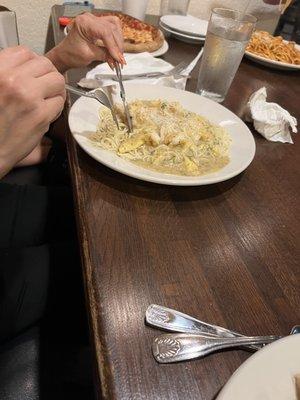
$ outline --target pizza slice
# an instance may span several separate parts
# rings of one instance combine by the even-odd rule
[[[139,20],[128,15],[117,12],[104,12],[102,13],[95,13],[93,14],[100,17],[103,16],[117,16],[121,21],[124,39],[124,48],[125,52],[131,53],[148,52],[153,52],[159,49],[163,45],[164,41],[164,36],[162,32],[156,27],[145,22]]]

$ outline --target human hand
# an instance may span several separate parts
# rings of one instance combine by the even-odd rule
[[[89,65],[93,61],[106,61],[113,67],[115,61],[125,65],[125,60],[123,55],[124,49],[124,44],[121,23],[118,17],[113,16],[97,17],[89,13],[85,13],[76,17],[73,22],[70,30],[68,34],[60,44],[54,48],[46,55],[54,64],[60,72],[64,72],[70,68],[76,68]]]
[[[65,82],[63,76],[59,73],[51,62],[45,57],[37,55],[25,47],[19,46],[10,48],[0,51],[0,177],[4,175],[35,148],[49,128],[49,124],[57,118],[62,111],[65,99]]]
[[[50,139],[45,136],[29,154],[23,159],[16,164],[15,167],[24,167],[36,165],[46,162],[49,153],[51,149],[52,143]]]

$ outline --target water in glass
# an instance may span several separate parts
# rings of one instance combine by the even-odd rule
[[[227,20],[215,18],[215,20],[211,19],[206,36],[205,46],[200,69],[197,92],[202,95],[210,98],[221,103],[224,99],[237,71],[243,56],[254,26],[253,24],[249,26],[249,22],[245,25],[232,19]]]

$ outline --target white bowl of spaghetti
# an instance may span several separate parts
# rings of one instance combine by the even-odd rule
[[[252,36],[250,41],[246,49],[245,55],[252,60],[263,65],[277,69],[286,70],[300,70],[300,46],[295,43],[284,40],[279,36],[275,37],[264,31],[255,31]]]

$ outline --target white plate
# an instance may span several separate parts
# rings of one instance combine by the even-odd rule
[[[161,17],[160,21],[166,26],[176,31],[190,35],[197,36],[205,36],[207,32],[208,25],[208,21],[197,18],[190,15],[183,16],[181,15],[166,15]]]
[[[167,32],[171,34],[176,38],[179,40],[189,43],[204,43],[205,41],[205,37],[198,37],[190,35],[180,33],[173,30],[164,25],[161,21],[159,24],[162,29]]]
[[[124,82],[128,101],[136,99],[163,99],[169,101],[177,101],[181,103],[184,108],[197,113],[207,118],[212,122],[225,127],[228,131],[231,137],[232,141],[229,164],[219,171],[202,176],[193,177],[189,176],[181,176],[161,173],[140,167],[126,160],[121,158],[112,152],[95,147],[88,139],[89,134],[96,131],[99,120],[98,114],[101,106],[97,101],[89,98],[82,97],[75,102],[70,111],[69,118],[69,123],[70,129],[75,139],[82,148],[92,157],[96,160],[112,169],[129,176],[146,181],[169,185],[184,186],[193,186],[210,184],[227,180],[237,175],[247,168],[253,159],[255,152],[255,143],[252,134],[244,123],[234,114],[221,105],[193,93],[172,88],[153,85],[137,84]]]
[[[169,50],[169,46],[166,40],[165,39],[163,45],[156,51],[149,53],[155,57],[158,57],[163,55]],[[67,36],[68,32],[67,25],[64,29],[64,35]],[[130,54],[132,54],[131,52]]]
[[[296,394],[293,380],[293,376],[300,373],[300,334],[292,335],[272,343],[256,353],[251,357],[234,373],[217,398],[217,400],[296,400]]]
[[[167,41],[165,39],[163,45],[159,49],[155,51],[150,53],[152,56],[157,57],[164,55],[169,50],[169,46]]]
[[[286,70],[300,70],[300,65],[296,65],[288,63],[286,63],[278,61],[271,60],[261,56],[255,54],[248,51],[246,51],[245,54],[248,58],[258,63],[275,69]],[[295,44],[295,46],[298,51],[300,51],[300,45]]]

